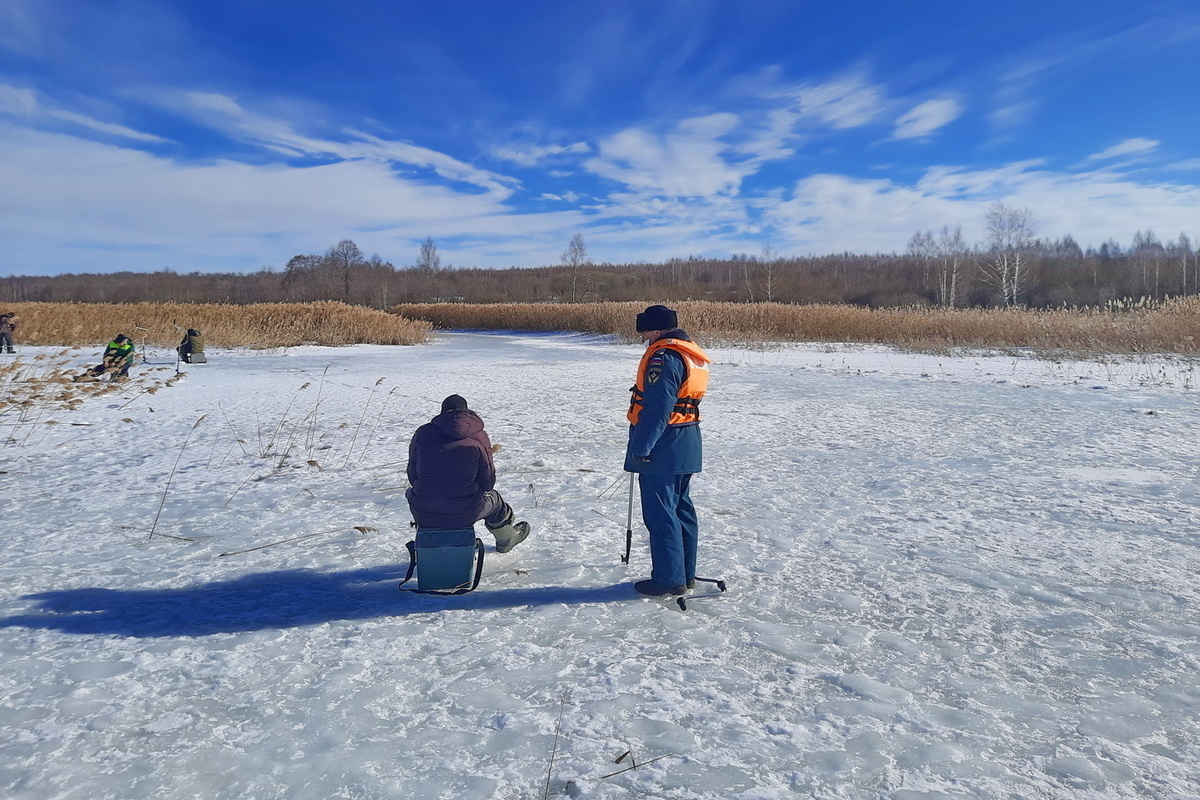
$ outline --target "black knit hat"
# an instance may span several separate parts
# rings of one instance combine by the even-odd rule
[[[636,317],[636,331],[641,332],[655,330],[671,330],[678,327],[677,315],[675,311],[663,305],[655,305],[647,308]]]
[[[468,408],[467,401],[461,395],[453,394],[443,400],[441,408],[442,413],[452,410],[465,410]]]

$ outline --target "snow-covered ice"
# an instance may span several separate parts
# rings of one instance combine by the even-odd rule
[[[701,574],[729,582],[726,595],[693,599],[687,611],[634,595],[630,581],[648,576],[649,552],[638,522],[631,566],[621,566],[629,482],[621,470],[627,400],[639,349],[590,336],[445,334],[431,345],[213,353],[171,388],[98,397],[46,426],[1,450],[0,794],[13,798],[539,798],[545,795],[587,798],[1200,798],[1200,470],[1200,404],[1188,363],[1165,358],[1103,364],[1004,357],[910,355],[879,347],[794,346],[770,350],[715,349],[711,392],[704,404],[706,470],[692,485],[701,518]],[[535,533],[510,555],[488,553],[480,589],[454,598],[399,593],[410,521],[403,495],[407,440],[451,392],[466,396],[498,444],[499,488]],[[626,750],[645,766],[606,779]]]

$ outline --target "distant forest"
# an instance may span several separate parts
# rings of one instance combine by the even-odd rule
[[[997,204],[988,211],[986,240],[968,245],[957,228],[914,233],[904,253],[866,255],[847,253],[805,257],[784,256],[771,251],[720,258],[688,257],[660,263],[613,264],[591,262],[581,233],[574,236],[557,265],[527,268],[456,268],[442,265],[434,240],[427,239],[415,264],[401,267],[362,252],[352,240],[342,240],[322,254],[295,255],[280,269],[267,268],[253,273],[178,273],[168,269],[150,273],[72,274],[0,278],[0,301],[248,303],[336,300],[382,309],[401,303],[593,302],[643,300],[712,300],[716,301],[849,304],[862,306],[1023,307],[1101,306],[1111,302],[1200,294],[1200,251],[1185,234],[1164,241],[1151,231],[1139,232],[1127,247],[1111,240],[1085,251],[1069,236],[1057,241],[1036,238],[1031,213]]]

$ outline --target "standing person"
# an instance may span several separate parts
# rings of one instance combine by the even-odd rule
[[[118,334],[113,340],[108,343],[102,357],[102,363],[85,371],[82,376],[78,376],[73,380],[96,378],[106,373],[112,373],[111,381],[125,381],[128,377],[128,371],[136,359],[135,343],[128,337],[123,334]]]
[[[5,313],[0,316],[0,353],[6,349],[9,354],[15,354],[13,338],[13,334],[17,328],[16,320],[18,316],[14,313]]]
[[[411,486],[405,494],[417,526],[432,528],[468,528],[481,518],[495,538],[497,553],[508,553],[530,534],[529,522],[514,522],[513,510],[494,489],[496,474],[492,458],[494,451],[480,417],[467,407],[467,401],[459,395],[450,395],[443,401],[440,414],[417,429],[410,443],[407,473]]]
[[[636,316],[636,328],[647,348],[640,362],[628,414],[630,426],[624,470],[638,474],[643,518],[649,534],[652,563],[651,579],[635,582],[634,589],[648,596],[682,595],[695,584],[698,537],[698,519],[689,493],[692,474],[702,471],[702,453],[699,406],[707,388],[711,359],[678,325],[676,311],[655,304]]]

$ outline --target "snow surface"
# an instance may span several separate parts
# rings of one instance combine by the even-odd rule
[[[693,599],[686,612],[630,589],[650,569],[644,531],[637,522],[632,565],[621,566],[629,482],[621,471],[627,399],[639,349],[593,337],[448,334],[429,346],[215,352],[170,389],[98,397],[0,453],[3,525],[0,696],[0,794],[12,798],[690,798],[1200,798],[1200,545],[1197,393],[1188,363],[1163,357],[1106,364],[995,357],[907,355],[877,346],[717,350],[705,416],[706,471],[692,483],[701,518],[701,574],[729,581],[726,595]],[[407,439],[450,392],[467,396],[498,444],[499,488],[535,531],[510,555],[487,554],[483,583],[475,593],[448,598],[399,593],[410,521],[403,495]]]

